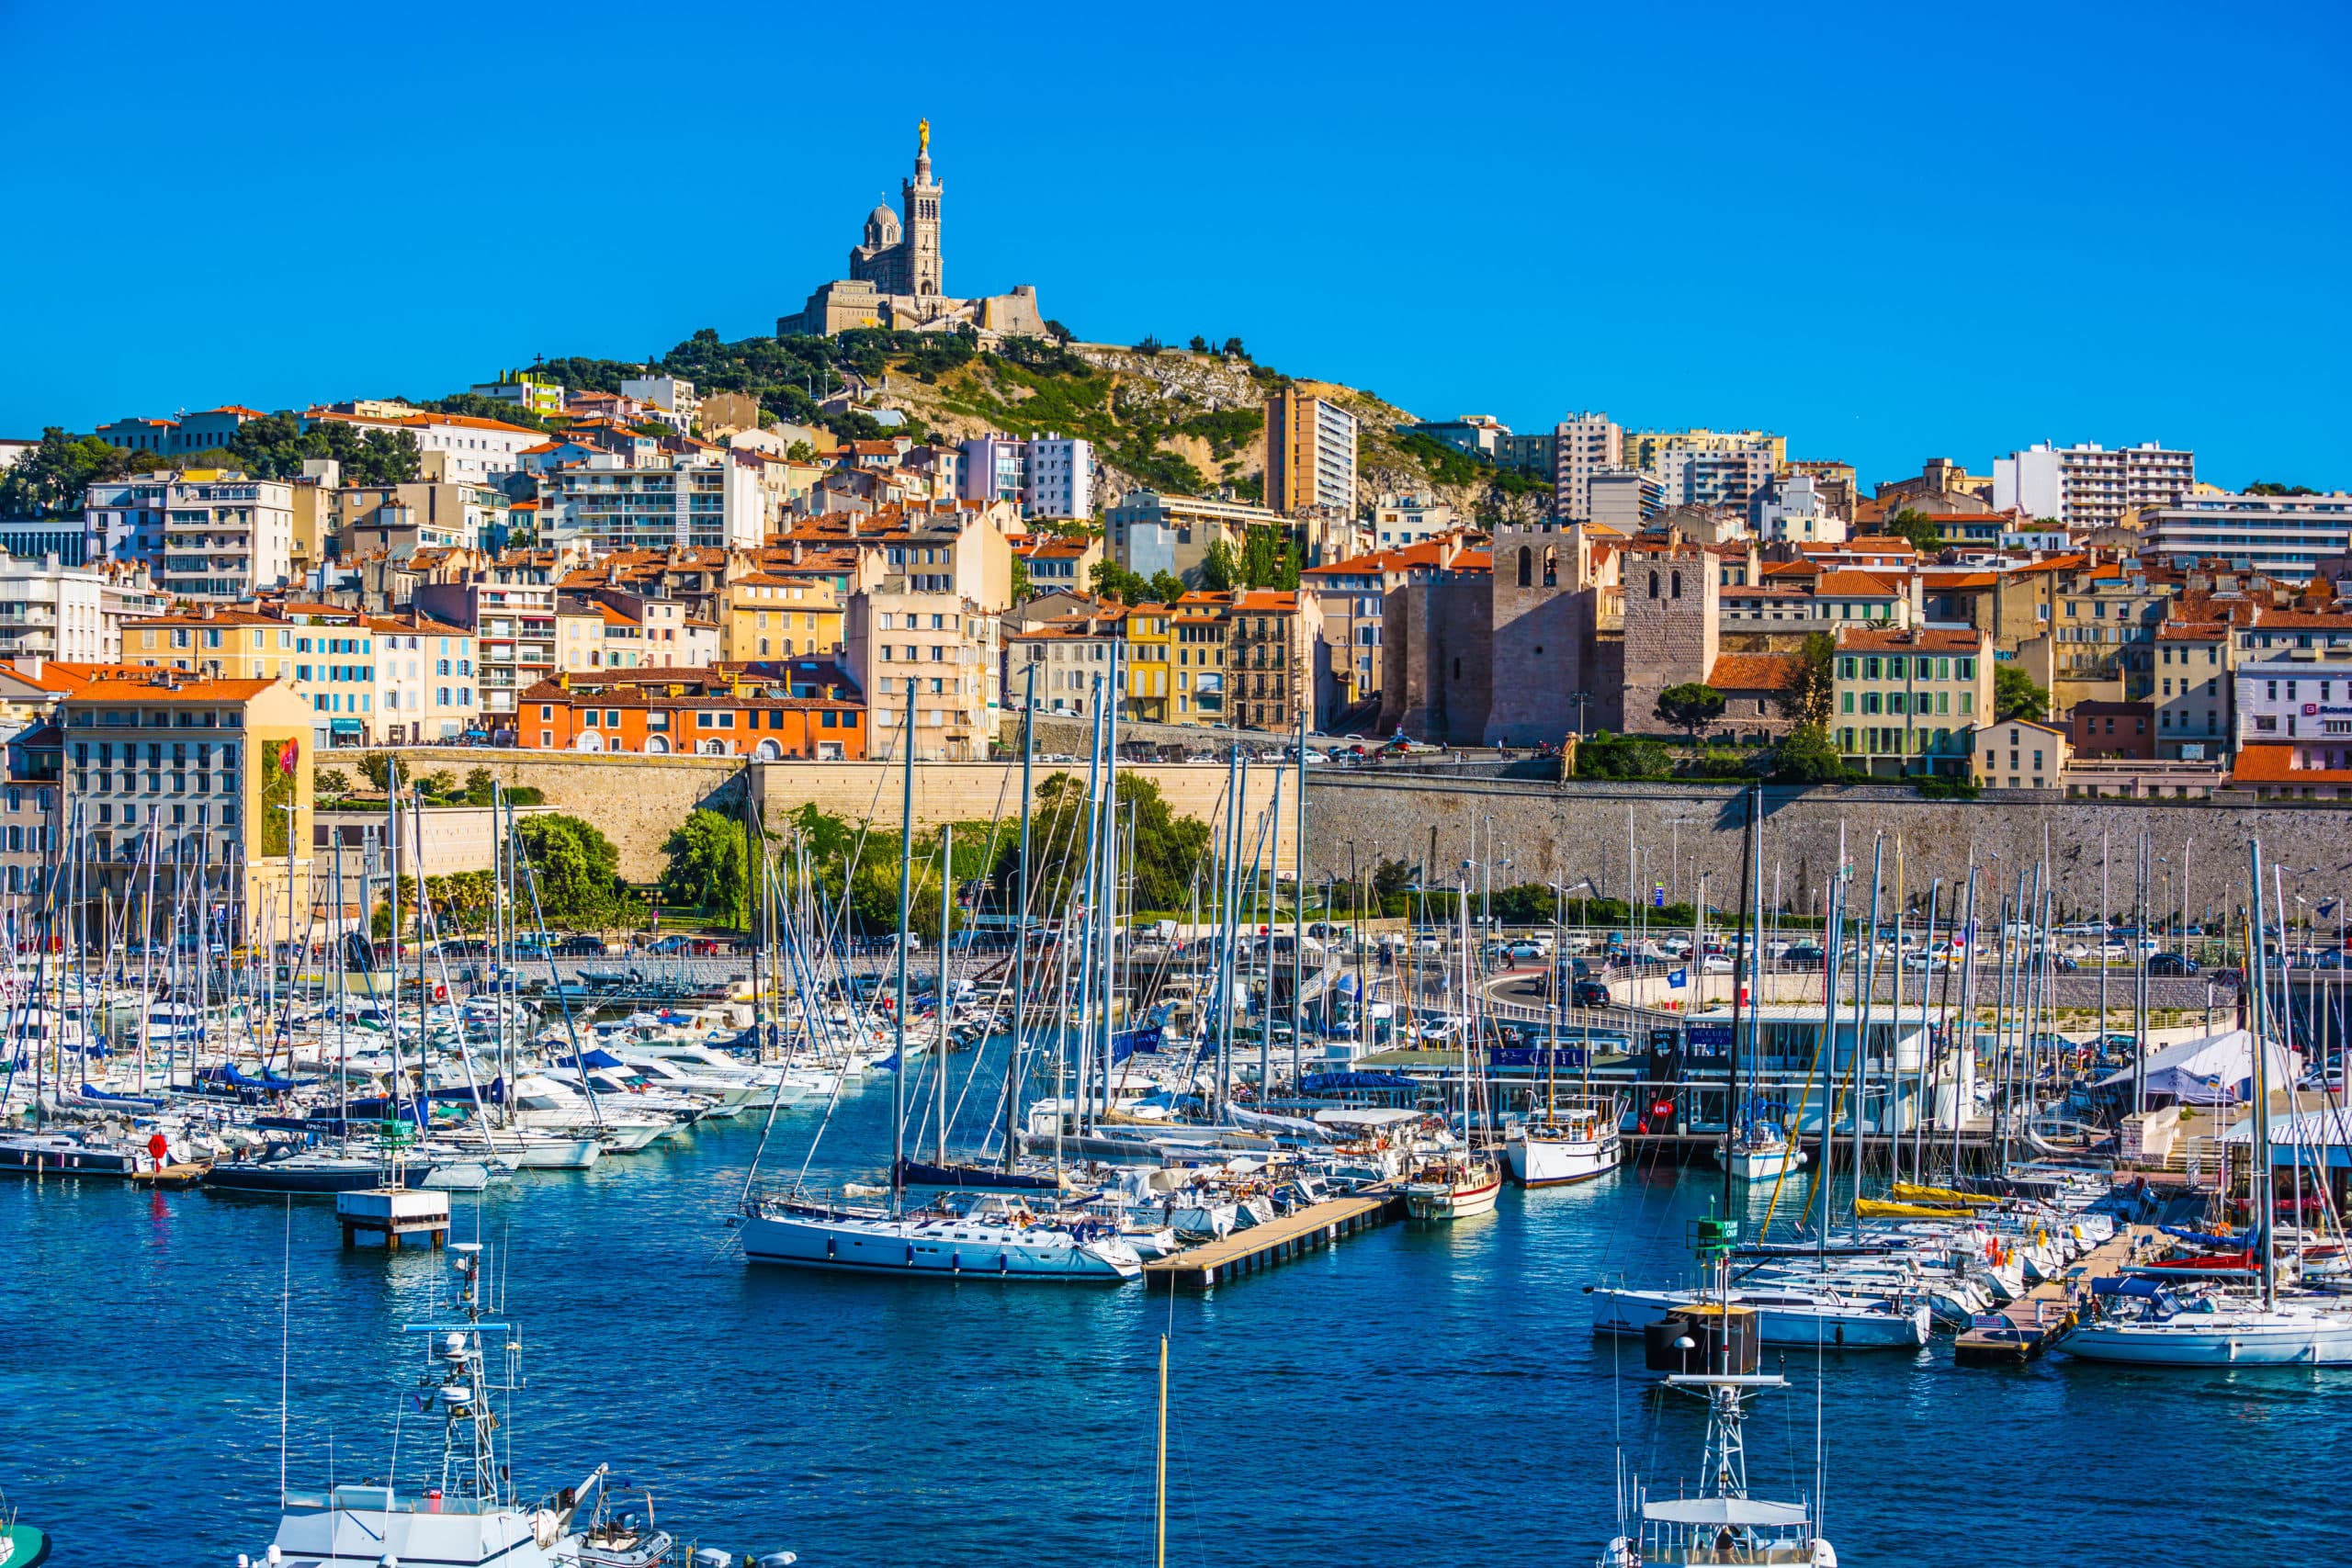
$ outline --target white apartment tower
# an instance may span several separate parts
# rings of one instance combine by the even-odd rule
[[[1555,509],[1564,520],[1578,522],[1592,520],[1591,479],[1597,474],[1623,468],[1623,431],[1603,412],[1579,412],[1556,424],[1555,434]]]
[[[2196,481],[2193,452],[2163,448],[2154,443],[2109,450],[2094,444],[2059,448],[2043,442],[1994,461],[1994,510],[2018,509],[2031,519],[2052,518],[2073,530],[2120,525],[2126,511],[2177,505],[2193,492]]]

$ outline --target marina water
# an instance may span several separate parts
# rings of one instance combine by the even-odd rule
[[[653,1491],[662,1519],[684,1539],[741,1552],[788,1545],[808,1564],[1149,1562],[1157,1337],[1172,1336],[1169,1557],[1186,1564],[1590,1562],[1613,1531],[1613,1452],[1667,1495],[1697,1468],[1703,1409],[1649,1391],[1636,1343],[1592,1338],[1584,1285],[1620,1274],[1653,1280],[1686,1267],[1685,1227],[1721,1190],[1713,1172],[1634,1166],[1592,1185],[1506,1195],[1492,1216],[1445,1225],[1391,1224],[1203,1295],[747,1269],[723,1224],[761,1135],[751,1116],[579,1173],[536,1173],[454,1201],[457,1237],[484,1241],[526,1346],[526,1389],[511,1405],[516,1478],[526,1495],[578,1482],[597,1461]],[[50,1178],[0,1181],[0,1489],[59,1538],[58,1562],[228,1566],[266,1543],[277,1518],[281,1286],[288,1286],[288,1483],[298,1489],[384,1474],[416,1350],[399,1330],[448,1298],[444,1255],[341,1250],[331,1207]],[[2203,1565],[2343,1562],[2332,1487],[2352,1461],[2352,1373],[2262,1372],[2191,1379],[2047,1360],[2018,1370],[1956,1369],[1941,1337],[1923,1356],[1831,1355],[1819,1382],[1826,1529],[1846,1564],[2132,1563],[2188,1553]],[[1795,1497],[1814,1487],[1816,1371],[1810,1352],[1780,1364],[1795,1386],[1761,1403],[1748,1427],[1750,1478],[1761,1493]],[[877,1074],[842,1099],[810,1176],[874,1179],[888,1164],[888,1080]],[[779,1115],[763,1172],[797,1169],[820,1106]],[[401,1433],[401,1474],[438,1438],[413,1418]],[[1806,1178],[1784,1187],[1781,1214],[1805,1201]]]

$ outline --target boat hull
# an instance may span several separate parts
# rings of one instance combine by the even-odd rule
[[[45,1141],[27,1144],[0,1144],[0,1171],[31,1174],[90,1175],[125,1177],[138,1168],[141,1156],[130,1151],[91,1147],[62,1141],[52,1143]]]
[[[1507,1147],[1509,1168],[1513,1181],[1529,1188],[1566,1185],[1597,1179],[1619,1168],[1622,1161],[1622,1145],[1613,1137],[1597,1140],[1513,1137]]]
[[[1808,1304],[1744,1299],[1735,1294],[1732,1304],[1751,1306],[1757,1313],[1760,1340],[1767,1345],[1853,1348],[1917,1349],[1928,1341],[1932,1315],[1925,1302],[1909,1308],[1876,1310],[1857,1305]],[[1639,1336],[1646,1325],[1676,1309],[1705,1304],[1713,1298],[1686,1292],[1593,1289],[1591,1293],[1595,1334]]]
[[[1018,1236],[986,1226],[911,1228],[894,1222],[763,1215],[745,1219],[741,1232],[747,1262],[852,1272],[954,1278],[1030,1280],[1119,1284],[1141,1275],[1141,1261],[1125,1245],[1078,1244],[1062,1232],[1044,1236]]]
[[[2161,1325],[2091,1324],[2078,1329],[2064,1341],[2064,1348],[2075,1359],[2116,1364],[2178,1367],[2352,1366],[2352,1316],[2331,1314],[2324,1317],[2261,1318],[2182,1327],[2177,1317]]]
[[[1727,1156],[1720,1146],[1713,1151],[1713,1158],[1718,1168],[1726,1168],[1733,1179],[1755,1182],[1775,1180],[1802,1169],[1809,1158],[1803,1150],[1792,1145],[1778,1147],[1736,1148]]]
[[[214,1191],[261,1195],[324,1196],[383,1187],[382,1171],[371,1163],[348,1168],[276,1169],[270,1165],[216,1164],[203,1178],[203,1186]],[[432,1174],[432,1167],[410,1166],[403,1174],[405,1187],[424,1188]]]
[[[1498,1173],[1488,1179],[1466,1184],[1419,1182],[1408,1184],[1405,1191],[1409,1217],[1428,1221],[1453,1221],[1490,1213],[1496,1206],[1503,1182]]]

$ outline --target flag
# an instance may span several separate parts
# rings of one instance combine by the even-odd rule
[[[1688,969],[1676,969],[1668,973],[1668,979],[1670,988],[1686,988],[1688,982]]]

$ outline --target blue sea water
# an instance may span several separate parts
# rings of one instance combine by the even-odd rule
[[[812,1568],[923,1562],[1102,1564],[1150,1562],[1156,1360],[1161,1333],[1171,1340],[1170,1561],[1192,1564],[1589,1562],[1612,1531],[1616,1456],[1668,1493],[1696,1470],[1703,1414],[1647,1389],[1621,1343],[1591,1337],[1583,1287],[1606,1275],[1653,1279],[1685,1268],[1684,1226],[1721,1189],[1709,1172],[1634,1168],[1584,1188],[1506,1195],[1494,1216],[1445,1227],[1396,1224],[1203,1295],[747,1269],[723,1225],[761,1134],[751,1117],[577,1174],[535,1174],[455,1204],[460,1238],[485,1240],[527,1341],[527,1388],[510,1406],[516,1478],[528,1494],[576,1482],[599,1461],[654,1491],[662,1520],[684,1536],[739,1551],[791,1548]],[[398,1330],[447,1298],[446,1257],[341,1250],[330,1207],[51,1179],[0,1179],[0,1489],[59,1539],[57,1562],[179,1568],[259,1554],[274,1529],[279,1477],[281,1287],[289,1287],[286,1466],[296,1489],[382,1474],[418,1347]],[[1766,1398],[1748,1426],[1752,1485],[1773,1496],[1811,1490],[1819,1423],[1827,1532],[1846,1564],[2341,1562],[2332,1495],[2352,1456],[2352,1373],[2134,1374],[2052,1359],[2018,1371],[1957,1369],[1943,1340],[1920,1356],[1789,1357],[1790,1391]],[[889,1084],[877,1077],[837,1110],[817,1169],[870,1174],[888,1161]],[[815,1115],[781,1115],[766,1165],[798,1163]],[[401,1474],[430,1437],[413,1425],[402,1435]]]

